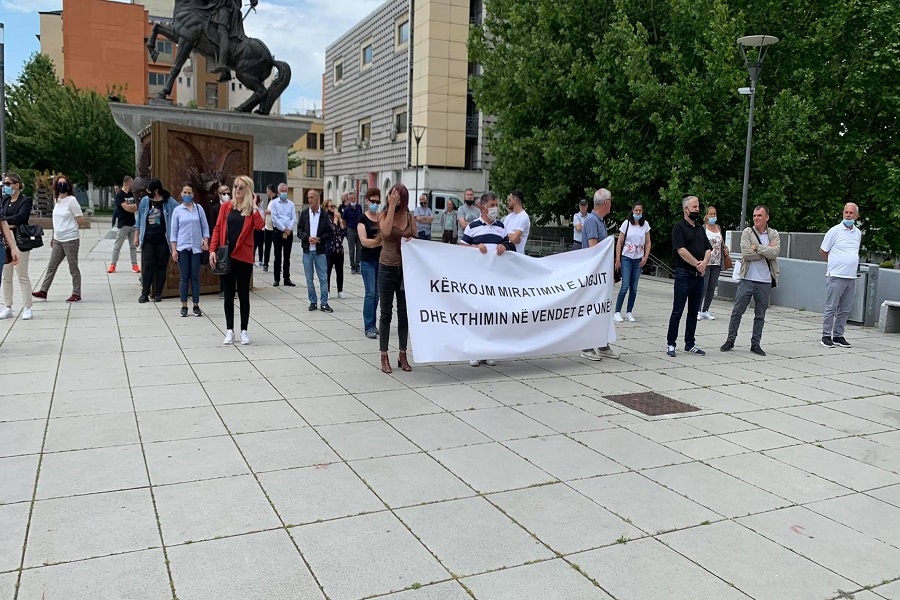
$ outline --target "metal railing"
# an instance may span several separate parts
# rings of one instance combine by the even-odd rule
[[[466,137],[478,137],[479,117],[471,115],[466,117]]]

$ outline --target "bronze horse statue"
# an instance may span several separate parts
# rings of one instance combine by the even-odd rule
[[[289,85],[291,77],[290,65],[283,61],[275,60],[266,45],[258,39],[245,36],[242,31],[231,31],[233,41],[225,53],[226,58],[223,70],[235,71],[238,80],[254,93],[235,110],[241,112],[251,112],[255,107],[258,114],[269,115],[274,103]],[[157,38],[161,35],[177,45],[177,53],[164,87],[158,94],[158,98],[165,101],[170,94],[177,77],[191,53],[197,51],[213,63],[221,56],[219,40],[208,0],[175,0],[173,25],[155,24],[147,42],[151,58],[155,61],[159,53],[156,47]],[[274,67],[278,72],[269,88],[265,88],[265,81],[271,74]],[[231,5],[235,11],[240,11],[239,0]],[[228,79],[229,75],[223,75],[222,81]]]

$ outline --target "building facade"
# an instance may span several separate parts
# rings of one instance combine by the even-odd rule
[[[289,188],[289,194],[299,209],[306,201],[306,193],[311,189],[318,191],[323,200],[327,198],[324,192],[325,153],[326,138],[324,120],[322,116],[322,112],[313,110],[306,113],[303,118],[312,121],[312,125],[308,133],[299,139],[292,147],[293,157],[302,160],[300,165],[289,172],[287,184]]]
[[[419,191],[461,191],[468,186],[480,191],[488,188],[490,159],[485,150],[484,118],[476,108],[468,84],[469,75],[477,70],[468,60],[467,44],[470,24],[482,22],[483,6],[480,0],[388,0],[326,49],[326,71],[324,75],[325,149],[325,196],[337,199],[349,189],[362,194],[369,187],[380,187],[384,193],[396,182],[407,184],[414,202],[417,176]]]

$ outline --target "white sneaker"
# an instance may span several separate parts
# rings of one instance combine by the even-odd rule
[[[636,320],[631,312],[627,312],[629,313],[626,313],[626,320],[630,322],[635,322]]]
[[[469,365],[473,367],[479,367],[480,365],[480,361],[478,360],[474,360],[474,359],[469,361]]]
[[[580,356],[585,359],[593,361],[601,361],[603,357],[596,353],[596,349],[591,349],[589,350],[585,350],[581,352]]]
[[[706,318],[704,312],[701,311],[697,313],[697,319],[698,321],[703,320]]]
[[[496,366],[496,360],[492,359],[487,359],[483,362],[488,366]]]
[[[246,330],[242,330],[240,334],[240,343],[243,345],[248,345],[251,343],[250,339]]]
[[[346,294],[343,292],[339,292],[338,294],[338,298],[341,299],[346,299]]]
[[[32,309],[29,307],[25,307],[23,310],[22,315],[22,319],[25,320],[30,320],[33,318]]]
[[[620,312],[615,312],[613,318],[615,322],[623,322],[623,319]]]
[[[225,345],[232,345],[234,342],[234,334],[233,330],[229,329],[226,333],[223,343]]]
[[[613,359],[620,359],[620,354],[616,352],[609,347],[604,348],[597,348],[595,351],[598,356]]]
[[[12,317],[13,313],[11,307],[3,306],[0,310],[0,319],[7,319]]]
[[[708,311],[707,310],[704,314],[705,318],[708,320],[715,320],[716,317],[711,313]]]

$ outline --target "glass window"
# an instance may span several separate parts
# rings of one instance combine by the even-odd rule
[[[398,135],[400,134],[404,134],[407,132],[408,120],[407,113],[405,109],[401,112],[395,113],[394,123],[395,131]]]
[[[306,149],[315,149],[317,146],[317,134],[311,132],[307,133],[306,142]]]
[[[409,43],[410,29],[410,23],[408,19],[398,24],[397,33],[397,44],[398,46]]]
[[[206,89],[206,106],[209,108],[218,108],[218,85],[215,83],[207,83],[205,87]]]
[[[359,131],[359,137],[360,143],[368,145],[371,139],[371,122],[367,120],[360,122]]]
[[[157,40],[156,46],[158,51],[162,54],[171,54],[173,51],[173,45],[171,41],[161,40]]]
[[[343,64],[342,60],[340,60],[335,62],[333,69],[333,83],[336,85],[342,82],[343,78]]]
[[[373,58],[373,48],[371,42],[362,47],[361,55],[362,65],[365,66],[371,65]]]
[[[317,178],[317,161],[313,160],[306,160],[306,178]]]
[[[342,144],[342,130],[339,129],[334,131],[334,148],[336,152],[341,152]]]
[[[325,134],[323,133],[319,135],[319,150],[324,150],[325,148]]]
[[[148,82],[149,86],[153,87],[160,86],[165,86],[167,74],[150,72],[148,75]]]
[[[189,89],[191,86],[191,77],[187,77],[186,80],[186,85]]]

